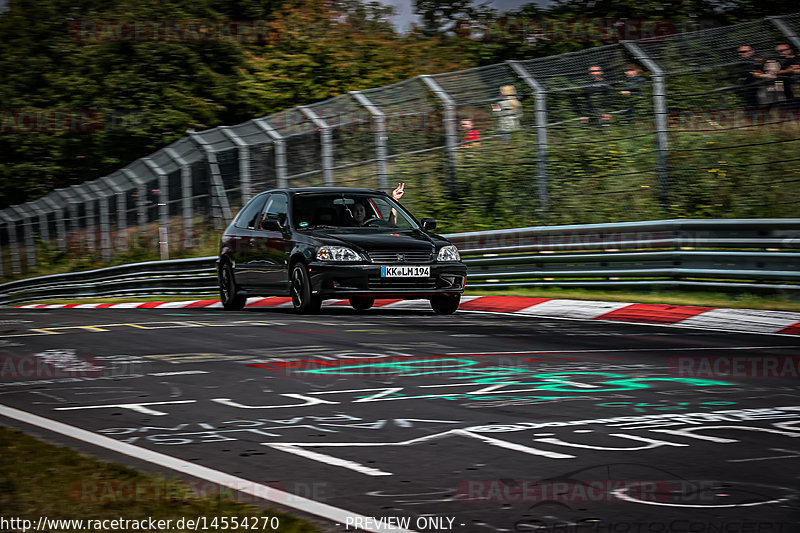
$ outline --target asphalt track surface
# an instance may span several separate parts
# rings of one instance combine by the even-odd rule
[[[406,309],[375,309],[359,314],[347,307],[325,307],[319,316],[298,316],[285,309],[255,309],[229,313],[218,309],[0,309],[0,353],[3,363],[0,384],[0,422],[101,458],[204,482],[237,485],[251,501],[263,498],[320,518],[328,531],[355,531],[355,521],[367,531],[676,532],[795,532],[800,518],[800,380],[797,376],[800,338],[781,335],[727,333],[660,326],[530,317],[498,313],[461,311],[452,316],[435,316],[423,305]]]

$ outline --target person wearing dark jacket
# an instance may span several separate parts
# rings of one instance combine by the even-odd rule
[[[628,107],[624,111],[624,116],[623,121],[627,123],[635,120],[638,106],[643,93],[643,89],[647,82],[646,78],[642,74],[641,70],[637,65],[631,64],[627,64],[624,71],[625,77],[624,88],[620,93],[628,103]]]
[[[590,123],[604,125],[608,125],[611,119],[611,115],[608,111],[610,107],[610,100],[612,93],[612,89],[609,83],[605,80],[603,71],[600,66],[589,66],[589,83],[583,87],[583,115],[580,120],[586,124]]]
[[[781,68],[777,72],[777,78],[782,84],[787,105],[791,107],[796,107],[800,98],[800,67],[800,59],[789,44],[778,44],[775,49],[778,55],[777,60]]]
[[[751,46],[743,45],[738,48],[739,64],[738,63],[739,72],[737,82],[740,87],[739,92],[745,102],[745,107],[750,110],[759,108],[758,94],[761,83],[760,78],[762,74],[763,59],[756,56],[754,49]]]

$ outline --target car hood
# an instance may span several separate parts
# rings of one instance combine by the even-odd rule
[[[395,229],[383,232],[342,231],[338,228],[330,231],[318,231],[314,233],[317,238],[334,240],[343,245],[358,248],[362,250],[432,250],[439,240],[419,230],[411,229]],[[447,244],[441,240],[440,244]]]

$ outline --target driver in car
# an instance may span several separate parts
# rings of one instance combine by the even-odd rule
[[[365,205],[357,201],[353,206],[352,212],[354,221],[359,225],[363,223],[366,218],[366,210]]]

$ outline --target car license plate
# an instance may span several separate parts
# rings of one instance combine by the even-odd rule
[[[406,265],[404,266],[381,266],[381,277],[430,277],[430,266],[416,266]]]

